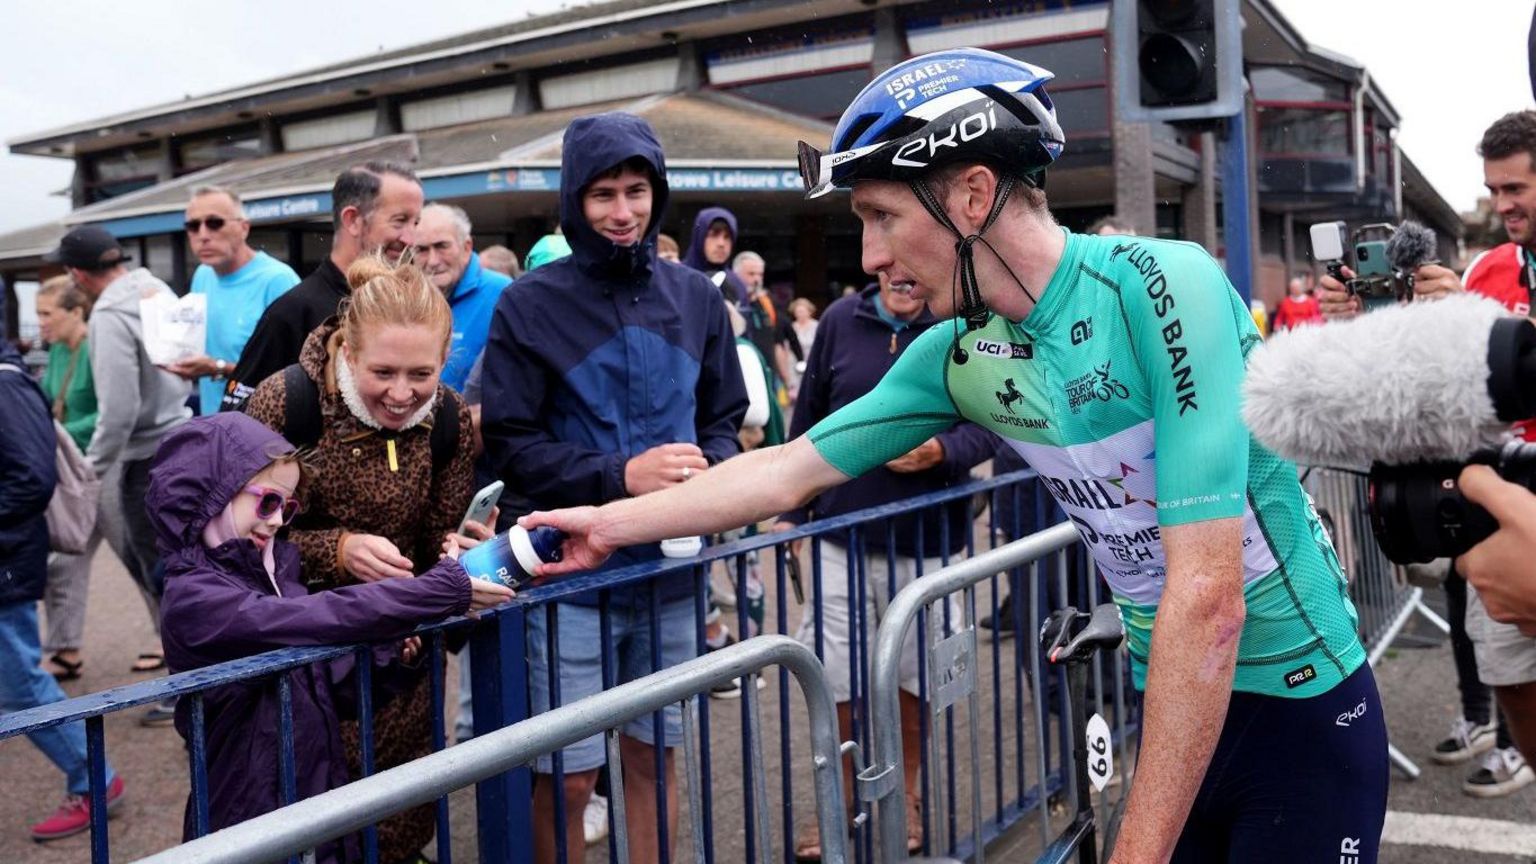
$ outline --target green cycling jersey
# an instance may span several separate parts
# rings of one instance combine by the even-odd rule
[[[1018,324],[994,314],[983,328],[959,336],[966,360],[956,362],[952,327],[933,327],[912,344],[875,390],[814,426],[808,435],[820,454],[842,472],[853,477],[903,454],[962,417],[992,430],[1020,453],[1076,526],[1123,612],[1137,686],[1144,687],[1151,635],[1167,572],[1160,528],[1220,518],[1241,518],[1246,612],[1233,689],[1300,699],[1327,692],[1366,660],[1345,580],[1331,544],[1292,466],[1255,442],[1239,416],[1239,389],[1247,352],[1261,340],[1250,314],[1216,263],[1196,244],[1141,238],[1067,234],[1063,258],[1035,308]]]

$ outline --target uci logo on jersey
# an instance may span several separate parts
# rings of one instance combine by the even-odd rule
[[[1004,360],[1033,360],[1033,345],[1029,343],[1015,343],[978,339],[973,348],[979,355]]]

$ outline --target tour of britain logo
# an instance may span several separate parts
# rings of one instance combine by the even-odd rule
[[[1124,399],[1129,397],[1129,390],[1125,385],[1113,377],[1111,371],[1111,361],[1107,361],[1100,366],[1096,366],[1093,371],[1068,382],[1064,388],[1070,410],[1074,413],[1079,413],[1082,406],[1096,400],[1108,402],[1112,399]]]

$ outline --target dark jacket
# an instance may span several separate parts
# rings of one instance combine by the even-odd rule
[[[344,273],[327,257],[311,274],[277,299],[263,313],[227,381],[221,410],[239,410],[262,381],[299,360],[300,352],[310,332],[337,313],[340,302],[351,293]]]
[[[510,518],[520,511],[600,504],[627,496],[623,469],[630,458],[664,443],[695,442],[713,464],[738,453],[736,434],[748,403],[724,303],[714,285],[692,269],[655,258],[655,242],[668,197],[664,158],[650,126],[634,115],[615,113],[576,119],[565,132],[561,189],[562,227],[573,254],[527,273],[504,292],[493,316],[483,368],[483,437],[491,468],[507,485],[502,517]],[[603,171],[637,155],[651,165],[655,183],[650,225],[639,243],[619,247],[593,229],[583,215],[581,192]],[[622,550],[610,560],[610,567],[660,557],[657,544]],[[663,592],[679,597],[690,592],[691,579],[685,576]]]
[[[456,562],[446,561],[415,578],[387,580],[309,595],[301,579],[298,549],[283,540],[274,541],[275,572],[269,581],[260,551],[250,540],[238,539],[209,550],[202,542],[202,530],[275,454],[292,449],[281,436],[244,414],[226,413],[191,420],[165,437],[156,459],[146,500],[166,569],[165,593],[161,603],[164,647],[171,672],[182,672],[278,648],[400,638],[419,625],[467,610],[471,593],[468,577]],[[211,830],[217,830],[279,807],[278,680],[272,677],[219,686],[204,694]],[[348,772],[337,718],[351,709],[355,693],[353,656],[297,668],[285,673],[290,685],[298,798],[307,798],[348,782]],[[190,740],[190,699],[178,703],[176,725],[185,739]],[[183,837],[192,839],[192,802],[188,799]],[[387,660],[393,649],[387,644],[375,651],[375,662]],[[335,860],[338,849],[322,850],[322,860]]]
[[[920,316],[899,330],[877,312],[878,287],[872,285],[856,296],[842,298],[828,307],[820,322],[800,386],[790,437],[800,436],[825,417],[871,391],[902,353],[925,329],[942,323],[925,309]],[[940,490],[967,480],[970,468],[992,457],[998,439],[991,433],[969,422],[960,422],[938,435],[945,456],[939,465],[918,473],[896,473],[882,466],[821,494],[806,507],[783,515],[784,520],[799,524],[814,518],[826,518]],[[941,509],[949,521],[949,554],[964,550],[970,520],[969,499],[960,499]],[[895,548],[899,555],[918,556],[916,516],[895,518]],[[922,519],[922,534],[928,557],[939,555],[942,529],[940,508],[931,508]],[[885,520],[871,524],[864,533],[872,554],[883,552],[888,534]]]
[[[41,600],[46,585],[49,538],[45,514],[57,481],[55,457],[56,439],[48,400],[28,372],[21,356],[9,342],[0,337],[0,363],[20,370],[0,369],[0,405],[7,406],[0,413],[0,495],[0,604]]]
[[[741,306],[748,299],[749,289],[730,267],[729,259],[722,266],[709,262],[704,255],[704,242],[711,224],[716,221],[722,221],[726,223],[732,238],[732,252],[735,253],[739,233],[737,220],[732,212],[722,207],[709,207],[700,211],[695,218],[689,246],[682,260],[683,264],[704,274],[717,284],[726,300],[734,305]],[[717,276],[724,273],[723,280]]]

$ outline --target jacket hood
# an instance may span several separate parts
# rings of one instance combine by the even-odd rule
[[[164,283],[152,274],[148,269],[140,267],[129,271],[123,276],[110,283],[92,306],[92,311],[110,309],[120,314],[130,315],[135,318],[139,318],[139,302],[146,287],[164,286]]]
[[[669,188],[662,149],[650,125],[640,117],[622,111],[576,118],[566,129],[563,139],[560,198],[562,231],[579,268],[598,276],[646,281],[653,267],[656,240],[669,198]],[[601,235],[585,219],[581,196],[585,188],[602,173],[636,156],[648,163],[654,173],[653,198],[649,224],[641,240],[630,246],[619,246]]]
[[[232,411],[191,419],[164,436],[154,461],[145,502],[162,554],[169,555],[175,550],[201,546],[204,526],[224,509],[249,480],[278,457],[295,449],[284,437],[248,415]]]
[[[723,269],[729,270],[730,260],[720,265],[713,264],[705,258],[703,246],[710,225],[717,220],[723,220],[727,225],[732,238],[732,253],[736,251],[736,243],[739,238],[738,221],[732,212],[722,207],[709,207],[700,211],[694,221],[690,242],[681,263],[706,274]]]

